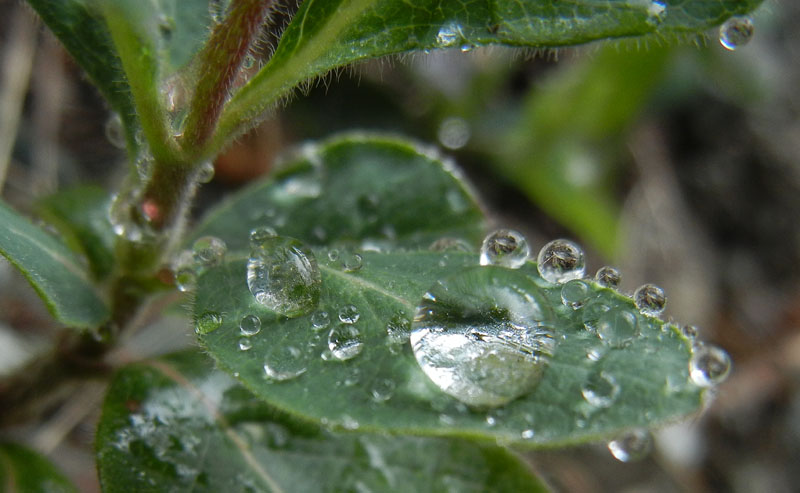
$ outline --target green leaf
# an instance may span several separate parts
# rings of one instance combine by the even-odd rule
[[[211,211],[192,237],[211,235],[223,239],[230,250],[248,249],[249,230],[268,225],[282,235],[294,237],[315,245],[341,244],[354,246],[371,244],[398,247],[425,247],[441,237],[453,237],[476,243],[482,238],[485,228],[482,212],[467,187],[461,182],[452,165],[433,150],[396,138],[351,134],[333,138],[318,144],[307,144],[286,161],[285,165],[268,180],[254,185],[239,193]]]
[[[0,493],[65,493],[78,491],[61,472],[44,457],[20,445],[9,443],[0,443]]]
[[[316,426],[298,422],[269,408],[225,374],[214,370],[208,359],[194,352],[186,352],[124,368],[114,378],[105,402],[97,434],[98,468],[103,490],[107,492],[148,491],[267,491],[276,492],[317,491],[321,492],[356,491],[414,492],[459,491],[535,492],[545,490],[518,458],[500,447],[457,440],[332,433]]]
[[[37,210],[40,217],[57,228],[66,244],[74,251],[88,258],[93,276],[97,279],[103,279],[110,274],[114,264],[114,244],[115,236],[108,215],[111,198],[104,189],[92,186],[83,186],[59,192],[46,198],[39,202]]]
[[[583,0],[568,2],[553,0],[480,0],[466,3],[461,0],[428,0],[409,3],[401,0],[333,0],[323,1],[305,1],[284,33],[274,54],[267,65],[231,100],[220,121],[220,131],[213,149],[221,147],[230,135],[244,130],[251,118],[260,114],[305,80],[322,75],[333,69],[356,61],[409,51],[454,47],[468,50],[476,46],[499,44],[515,46],[554,47],[590,42],[594,40],[649,35],[659,39],[688,34],[699,34],[733,15],[744,14],[760,4],[762,0],[669,0],[657,3],[649,0]]]
[[[0,253],[22,272],[43,300],[54,317],[68,326],[82,328],[96,328],[108,319],[109,312],[101,296],[92,282],[87,276],[86,268],[66,245],[32,224],[4,203],[0,203],[0,222],[3,226],[0,230]]]
[[[339,262],[329,261],[326,248],[315,250],[322,281],[319,305],[315,312],[294,318],[281,317],[256,302],[247,285],[246,259],[233,258],[200,276],[194,306],[200,342],[226,371],[237,374],[240,380],[264,400],[292,414],[345,427],[352,421],[365,430],[420,435],[484,437],[544,446],[608,437],[632,426],[649,427],[691,414],[701,407],[701,390],[689,382],[690,345],[676,327],[638,313],[630,299],[590,282],[590,301],[584,308],[573,310],[562,303],[562,286],[542,281],[533,262],[517,270],[495,267],[477,267],[477,254],[458,252],[363,252],[363,267],[348,273]],[[469,407],[442,391],[423,373],[407,340],[410,321],[424,316],[425,310],[414,311],[426,292],[441,281],[453,300],[444,324],[459,320],[478,331],[498,323],[549,327],[555,346],[538,386],[505,405],[488,411]],[[639,335],[625,344],[607,344],[584,326],[584,318],[600,303],[636,315]],[[329,331],[349,330],[352,326],[359,332],[360,353],[342,362],[326,353],[331,348]],[[585,386],[603,375],[609,375],[619,387],[612,406],[592,406],[582,394]],[[488,382],[489,387],[512,388],[525,368],[506,358],[501,382]],[[248,315],[260,317],[261,329],[257,335],[243,339],[239,322]],[[339,322],[352,304],[360,317],[351,327]],[[531,302],[542,313],[533,318],[518,310]],[[381,386],[395,389],[388,400],[374,398]],[[331,323],[320,330],[314,324],[324,310]],[[217,317],[214,326],[203,325],[211,313]],[[610,330],[622,330],[616,319]]]

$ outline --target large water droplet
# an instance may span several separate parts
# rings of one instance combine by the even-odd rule
[[[348,324],[354,324],[360,319],[360,314],[357,307],[353,305],[346,305],[340,309],[338,316],[339,320],[343,323]]]
[[[701,387],[711,387],[723,382],[727,377],[729,373],[731,365],[731,360],[729,355],[722,349],[716,346],[704,344],[696,346],[693,351],[689,366],[690,375],[692,382]]]
[[[218,312],[205,312],[198,317],[196,321],[196,325],[195,329],[197,334],[207,334],[217,329],[221,326],[223,321],[222,317]]]
[[[725,48],[732,51],[737,49],[747,44],[752,38],[754,34],[754,27],[751,18],[746,17],[732,17],[722,24],[719,31],[719,40],[721,45]]]
[[[621,274],[615,267],[605,266],[599,269],[596,274],[595,277],[596,282],[602,286],[609,288],[616,289],[619,285],[621,281]]]
[[[307,371],[305,358],[302,352],[298,349],[292,346],[286,346],[266,359],[263,366],[266,378],[275,381],[281,382],[293,379],[298,377]]]
[[[410,339],[415,356],[420,366],[429,378],[446,393],[469,405],[480,407],[500,406],[531,391],[540,380],[555,345],[551,329],[554,316],[543,292],[531,279],[517,271],[490,266],[466,270],[436,283],[423,298],[415,313]]]
[[[645,284],[638,288],[634,293],[633,298],[637,307],[643,314],[655,317],[658,317],[664,310],[667,300],[665,293],[660,287],[652,284]]]
[[[516,231],[508,229],[499,229],[487,235],[482,244],[480,252],[480,265],[493,265],[515,269],[523,266],[530,253],[530,249],[527,241],[523,235]]]
[[[636,316],[633,312],[624,309],[616,308],[608,311],[599,316],[595,329],[599,337],[608,344],[615,347],[622,347],[633,341],[638,335],[638,324]]]
[[[616,400],[620,392],[620,386],[614,377],[604,372],[592,374],[582,387],[581,392],[585,400],[591,405],[596,407],[605,408],[610,407]]]
[[[540,251],[537,258],[538,263],[537,268],[542,278],[552,283],[563,283],[570,280],[582,278],[585,273],[585,265],[584,254],[581,248],[576,244],[568,240],[560,239],[556,239],[546,244]]]
[[[192,249],[194,259],[198,266],[209,268],[220,264],[222,261],[226,252],[226,246],[225,242],[218,238],[211,236],[206,236],[200,238],[194,242]]]
[[[321,288],[321,276],[313,252],[296,239],[284,237],[272,237],[264,240],[259,248],[253,249],[247,265],[247,283],[250,291],[258,302],[272,310],[288,317],[295,317],[308,313],[318,305]]]
[[[261,320],[257,316],[250,314],[252,315],[245,315],[241,320],[239,325],[241,334],[246,337],[254,336],[260,332],[261,328]]]
[[[588,283],[582,280],[574,279],[562,285],[561,294],[562,303],[567,306],[573,309],[579,309],[589,300],[592,295],[591,289]]]
[[[360,333],[354,325],[344,324],[340,324],[331,330],[328,337],[328,346],[333,356],[337,359],[343,361],[351,359],[359,354],[363,348],[363,343],[361,339]]]
[[[652,436],[648,430],[644,429],[634,429],[622,435],[608,443],[608,448],[612,455],[618,460],[622,462],[632,462],[640,460],[648,455],[652,447]]]

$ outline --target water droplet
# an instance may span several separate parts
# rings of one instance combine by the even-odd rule
[[[441,27],[437,35],[436,42],[441,47],[448,47],[455,46],[462,37],[461,32],[461,26],[451,23]]]
[[[692,382],[701,387],[711,387],[721,383],[726,379],[729,373],[731,365],[731,360],[729,355],[722,349],[716,346],[703,344],[695,347],[690,361],[689,368],[690,375]]]
[[[634,429],[622,435],[608,443],[608,448],[612,455],[618,460],[622,462],[634,462],[642,459],[648,455],[652,447],[652,437],[649,431],[644,429]]]
[[[258,316],[252,315],[245,315],[241,320],[239,325],[240,331],[243,336],[248,337],[253,336],[259,333],[261,329],[261,321]]]
[[[596,282],[602,286],[609,288],[616,289],[619,285],[621,281],[621,274],[615,267],[605,266],[599,269],[596,274],[595,277]]]
[[[494,416],[490,415],[487,415],[485,419],[486,422],[488,426],[492,427],[496,425],[497,424],[497,420]]]
[[[605,408],[610,407],[616,400],[620,392],[620,387],[615,378],[604,372],[592,374],[583,386],[581,390],[582,395],[589,404],[596,407]]]
[[[361,371],[357,368],[353,368],[345,378],[339,383],[342,385],[347,387],[351,387],[357,384],[361,381]]]
[[[460,252],[468,252],[472,250],[471,246],[464,240],[457,238],[445,237],[436,240],[429,246],[429,250],[439,252],[457,251]]]
[[[442,121],[439,127],[437,135],[440,142],[443,146],[449,149],[456,150],[464,147],[470,139],[470,127],[464,119],[456,117],[451,117]]]
[[[206,161],[199,166],[196,177],[198,183],[209,183],[213,178],[215,174],[215,170],[214,165],[212,161]]]
[[[222,325],[223,319],[219,313],[215,312],[205,312],[197,318],[195,330],[197,334],[207,334],[217,329]]]
[[[587,358],[592,362],[596,362],[603,358],[609,349],[605,346],[597,346],[587,350]]]
[[[354,325],[345,324],[341,324],[331,330],[328,337],[328,346],[333,356],[338,360],[343,361],[351,359],[359,354],[363,348],[363,343],[360,338],[360,333]]]
[[[576,244],[568,240],[560,239],[556,239],[546,244],[540,251],[537,258],[538,263],[537,268],[542,278],[552,283],[562,283],[574,279],[579,279],[583,277],[585,273],[585,265],[584,254],[581,248]]]
[[[264,363],[263,368],[265,373],[265,377],[271,380],[282,382],[296,378],[306,372],[305,360],[301,351],[293,346],[286,346],[270,357]]]
[[[347,256],[342,263],[343,269],[346,272],[353,272],[357,271],[361,269],[363,264],[363,259],[361,255],[357,253],[354,253]]]
[[[596,330],[598,336],[606,343],[614,347],[623,347],[635,339],[638,335],[638,324],[636,316],[633,312],[623,309],[611,309],[600,316],[597,321]]]
[[[390,344],[403,344],[408,340],[411,329],[411,322],[403,311],[399,311],[392,315],[392,316],[387,323],[387,337]]]
[[[106,139],[115,147],[119,149],[124,149],[126,146],[126,142],[123,124],[121,118],[118,114],[113,113],[106,122],[104,127]]]
[[[696,327],[692,325],[684,325],[681,329],[682,335],[691,341],[693,341],[697,338],[698,331]]]
[[[393,396],[396,386],[395,381],[388,379],[378,379],[373,385],[370,392],[373,400],[377,402],[384,402],[389,400]]]
[[[521,432],[521,437],[524,439],[528,440],[533,439],[535,435],[535,431],[532,429],[526,429]]]
[[[340,255],[338,250],[336,249],[331,249],[327,254],[329,261],[334,262],[338,260]]]
[[[480,265],[493,265],[515,269],[522,267],[530,254],[530,249],[526,239],[522,234],[516,231],[507,229],[499,229],[486,236],[481,246],[480,253]]]
[[[255,64],[256,59],[255,58],[252,54],[247,54],[244,58],[242,62],[242,65],[243,69],[247,70],[252,68]]]
[[[320,331],[325,329],[329,326],[330,322],[330,317],[327,311],[317,311],[312,315],[311,319],[312,327],[314,331]]]
[[[667,301],[664,291],[658,286],[651,284],[645,284],[637,289],[634,293],[633,297],[636,305],[640,312],[646,315],[657,317],[663,312]]]
[[[580,309],[589,300],[592,294],[591,289],[588,283],[582,280],[574,279],[563,284],[561,291],[561,300],[564,305],[573,309]]]
[[[665,0],[653,0],[649,2],[647,10],[647,16],[648,14],[647,22],[652,25],[658,25],[662,23],[666,16],[667,10],[667,6]]]
[[[241,351],[247,351],[251,349],[252,347],[252,343],[250,339],[246,337],[241,337],[238,342],[238,346]]]
[[[174,271],[174,278],[175,284],[179,291],[184,292],[188,292],[195,289],[197,282],[197,275],[193,266],[183,266]]]
[[[417,361],[428,377],[444,392],[469,405],[481,407],[500,406],[531,391],[540,380],[556,344],[549,329],[553,316],[545,295],[535,283],[522,273],[498,267],[488,266],[463,271],[436,283],[423,298],[416,310],[410,340]]]
[[[209,268],[220,264],[222,261],[226,252],[226,244],[221,239],[211,236],[204,236],[195,241],[192,248],[194,260],[199,266]]]
[[[259,303],[276,312],[289,317],[295,317],[308,313],[318,305],[321,288],[321,276],[314,254],[298,240],[284,237],[273,237],[264,240],[259,248],[252,250],[247,265],[247,283],[250,291]]]
[[[345,307],[341,308],[338,314],[338,317],[341,322],[345,324],[354,324],[360,319],[360,314],[357,307],[353,305],[346,305]]]
[[[737,49],[747,44],[752,38],[754,34],[754,26],[750,17],[740,17],[732,17],[722,24],[719,31],[719,40],[721,45],[725,48],[732,51]]]

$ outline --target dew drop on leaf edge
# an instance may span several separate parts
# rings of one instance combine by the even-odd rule
[[[522,267],[525,263],[530,253],[530,248],[527,241],[523,235],[516,231],[508,229],[498,229],[485,237],[481,246],[480,253],[480,265],[493,265],[515,269]]]
[[[652,447],[652,435],[647,429],[635,429],[624,433],[608,443],[608,448],[614,458],[622,462],[633,462],[641,460],[649,454]]]
[[[585,262],[583,250],[575,243],[571,241],[563,239],[557,239],[546,244],[540,251],[537,257],[537,268],[542,278],[549,282],[558,284],[566,282],[573,279],[579,279],[583,277],[585,273]]]
[[[689,371],[692,382],[696,385],[702,387],[712,387],[721,383],[727,378],[731,367],[731,359],[727,352],[716,346],[709,344],[702,344],[694,347],[689,366]]]
[[[728,50],[733,51],[747,44],[752,38],[754,34],[754,27],[751,18],[746,16],[736,16],[729,19],[722,24],[719,29],[719,40],[721,45]]]

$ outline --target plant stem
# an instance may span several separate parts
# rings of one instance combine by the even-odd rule
[[[244,59],[259,35],[260,27],[265,21],[273,0],[233,0],[227,18],[213,29],[210,39],[198,56],[199,83],[194,92],[181,143],[185,151],[200,149],[213,134],[218,119]]]

